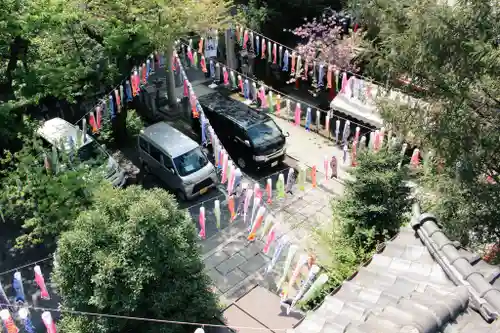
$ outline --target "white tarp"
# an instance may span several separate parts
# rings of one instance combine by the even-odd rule
[[[343,93],[340,92],[331,102],[330,107],[338,111],[370,124],[379,128],[383,126],[383,120],[380,115],[380,113],[376,106],[375,100],[379,97],[385,97],[400,103],[408,103],[413,106],[416,103],[425,104],[421,101],[395,90],[387,91],[380,86],[352,76],[348,81],[347,87]]]

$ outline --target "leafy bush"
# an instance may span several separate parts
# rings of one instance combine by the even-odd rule
[[[314,246],[316,250],[320,264],[327,274],[329,278],[327,282],[319,292],[311,298],[309,302],[303,305],[299,301],[299,306],[305,311],[314,309],[321,303],[323,299],[340,285],[357,270],[357,268],[371,256],[371,252],[367,251],[362,247],[353,247],[350,241],[343,233],[342,224],[338,214],[334,214],[332,221],[330,224],[314,230],[313,234]]]
[[[108,121],[104,122],[99,132],[99,142],[104,144],[109,147],[117,145],[121,142],[120,138],[125,134],[125,141],[132,141],[136,139],[140,132],[144,127],[144,123],[142,119],[135,110],[131,109],[127,111],[127,116],[125,122],[125,132],[124,132],[122,127],[117,128],[118,125],[113,126],[112,122]],[[116,123],[121,124],[120,121]]]
[[[60,237],[56,254],[57,265],[52,277],[60,292],[63,307],[79,310],[152,318],[166,318],[180,321],[205,323],[220,314],[216,297],[210,290],[210,280],[204,271],[194,226],[188,214],[179,208],[173,196],[160,189],[145,190],[137,185],[124,189],[104,188],[96,194],[97,200],[91,209],[81,213],[74,223],[74,228]],[[163,325],[157,323],[99,317],[86,317],[65,315],[58,327],[65,332],[87,332],[89,327],[98,328],[92,332],[186,332],[184,325]]]
[[[351,239],[354,246],[372,250],[378,242],[383,242],[396,234],[400,227],[404,223],[406,214],[411,210],[411,200],[410,196],[411,190],[406,183],[408,179],[408,167],[397,168],[401,156],[395,151],[384,149],[378,152],[365,150],[358,155],[358,166],[350,171],[355,180],[347,180],[343,198],[335,203],[335,209],[341,219],[345,236]]]
[[[52,170],[48,171],[44,165],[44,155],[49,157],[55,153],[51,151],[45,151],[37,139],[24,139],[24,146],[20,151],[14,154],[7,152],[5,158],[0,161],[3,179],[0,188],[0,205],[4,219],[21,226],[25,233],[16,239],[17,247],[21,248],[29,245],[44,243],[49,246],[56,237],[62,232],[69,229],[74,220],[80,212],[90,205],[92,201],[92,190],[101,184],[102,178],[98,172],[91,170],[86,165],[70,165],[69,157],[63,154],[55,155],[57,162],[52,162]]]
[[[315,247],[318,254],[319,262],[324,268],[329,277],[328,281],[319,293],[306,304],[301,305],[304,310],[314,309],[330,293],[338,287],[372,256],[377,244],[386,240],[396,234],[405,221],[406,215],[411,209],[410,189],[406,184],[409,169],[405,167],[398,169],[400,157],[399,153],[384,149],[378,152],[368,151],[361,152],[358,156],[358,166],[350,171],[355,179],[346,181],[344,196],[337,201],[332,202],[333,214],[332,223],[315,231]]]
[[[134,139],[139,135],[141,130],[143,130],[144,126],[144,123],[142,119],[135,110],[132,109],[127,111],[127,116],[126,123],[127,133],[129,138]]]

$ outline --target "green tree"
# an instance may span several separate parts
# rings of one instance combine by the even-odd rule
[[[1,162],[0,167],[2,180],[0,188],[0,205],[3,216],[10,224],[21,225],[24,233],[17,238],[17,247],[21,248],[26,246],[44,243],[49,247],[61,232],[68,230],[79,213],[87,208],[92,201],[92,190],[100,185],[102,178],[95,170],[90,170],[87,166],[71,163],[68,156],[44,149],[38,139],[26,139],[23,148],[14,154],[7,152],[5,158]],[[44,156],[51,160],[52,170],[47,170],[44,164]]]
[[[251,29],[256,31],[260,31],[263,24],[267,21],[268,17],[268,9],[266,3],[261,3],[257,0],[250,0],[242,4],[238,4],[238,10],[240,17],[241,23],[245,26]]]
[[[484,241],[500,239],[497,199],[500,195],[500,160],[497,152],[500,148],[500,98],[500,47],[500,12],[495,1],[458,1],[453,5],[438,1],[352,0],[350,4],[364,22],[374,31],[377,38],[367,43],[365,56],[371,61],[369,68],[372,74],[384,77],[390,85],[403,75],[411,78],[413,86],[405,87],[409,92],[416,93],[431,106],[415,105],[403,105],[381,99],[378,103],[384,119],[400,133],[426,149],[432,149],[436,162],[442,163],[442,172],[433,174],[432,181],[423,181],[435,199],[433,207],[448,231],[458,239]],[[482,180],[489,176],[498,184],[487,184]],[[471,238],[470,231],[475,233]]]
[[[354,247],[361,247],[370,251],[376,243],[383,241],[393,236],[404,222],[404,216],[411,209],[410,189],[405,182],[408,178],[408,171],[406,167],[398,168],[400,158],[399,154],[391,150],[383,149],[377,152],[365,150],[358,155],[358,165],[350,171],[354,179],[346,181],[344,195],[340,200],[334,203],[334,214],[337,214],[342,223],[343,232],[346,237],[350,238]]]
[[[73,229],[62,234],[59,240],[56,255],[57,264],[52,277],[60,292],[63,307],[79,310],[122,315],[196,322],[208,322],[219,313],[216,297],[210,290],[210,282],[203,269],[194,226],[186,212],[179,209],[174,197],[161,189],[145,190],[135,185],[123,190],[106,187],[97,193],[95,203],[92,208],[81,213],[74,223]],[[58,327],[63,331],[88,332],[124,332],[139,331],[158,332],[184,332],[186,328],[180,325],[173,325],[106,318],[64,316]]]

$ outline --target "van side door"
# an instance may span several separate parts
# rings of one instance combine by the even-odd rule
[[[172,158],[168,154],[161,153],[161,166],[162,170],[163,178],[162,178],[169,188],[176,190],[182,188],[182,180],[178,174],[174,166]]]
[[[239,157],[244,157],[245,160],[251,160],[253,157],[252,147],[247,134],[245,130],[241,127],[234,125],[234,134],[232,138],[232,143],[234,147],[235,154]]]
[[[163,174],[162,176],[163,171],[162,160],[162,152],[154,145],[150,142],[149,143],[149,158],[147,163],[152,173],[163,180]]]

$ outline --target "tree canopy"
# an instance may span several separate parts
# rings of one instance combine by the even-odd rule
[[[424,183],[437,198],[430,207],[440,213],[443,222],[450,233],[462,240],[470,238],[470,230],[474,230],[476,239],[483,241],[498,240],[500,235],[499,215],[495,202],[500,195],[499,185],[484,182],[486,176],[499,183],[500,162],[497,152],[500,148],[500,78],[500,50],[499,46],[500,28],[500,12],[494,1],[457,1],[453,4],[439,1],[351,0],[350,6],[371,34],[372,39],[367,42],[365,56],[369,61],[371,74],[384,78],[390,85],[403,76],[411,79],[411,85],[403,87],[408,93],[415,94],[432,106],[423,108],[421,104],[404,106],[382,100],[379,104],[384,119],[409,140],[427,150],[433,150],[434,162],[441,165],[441,172]]]
[[[301,25],[293,30],[293,34],[300,38],[302,42],[296,48],[299,55],[303,56],[306,61],[310,64],[314,61],[320,64],[332,65],[339,69],[347,70],[357,72],[359,69],[354,60],[359,52],[362,39],[362,35],[359,33],[343,34],[343,28],[338,21],[340,16],[335,11],[327,10],[319,17],[307,20]]]
[[[96,94],[107,92],[136,65],[144,61],[145,57],[155,50],[165,52],[168,45],[178,38],[187,34],[221,26],[227,18],[229,2],[225,0],[126,1],[117,3],[105,0],[88,1],[84,3],[77,1],[45,0],[35,2],[23,0],[1,0],[2,12],[0,16],[0,133],[4,135],[0,142],[2,148],[8,147],[16,139],[17,125],[22,126],[22,114],[28,110],[35,111],[43,104],[55,108],[55,102],[73,102],[88,99],[94,100]]]
[[[173,196],[160,189],[144,190],[136,185],[123,190],[105,187],[97,193],[96,201],[92,208],[81,213],[75,221],[73,229],[62,234],[59,240],[56,255],[57,264],[52,277],[62,297],[62,306],[76,310],[193,322],[208,322],[219,313],[215,296],[209,289],[210,281],[203,271],[194,225],[186,212],[179,209]],[[165,332],[184,332],[186,327],[178,325],[168,325],[108,318],[76,317],[65,315],[59,325],[61,330],[75,332],[128,332],[132,331]]]

